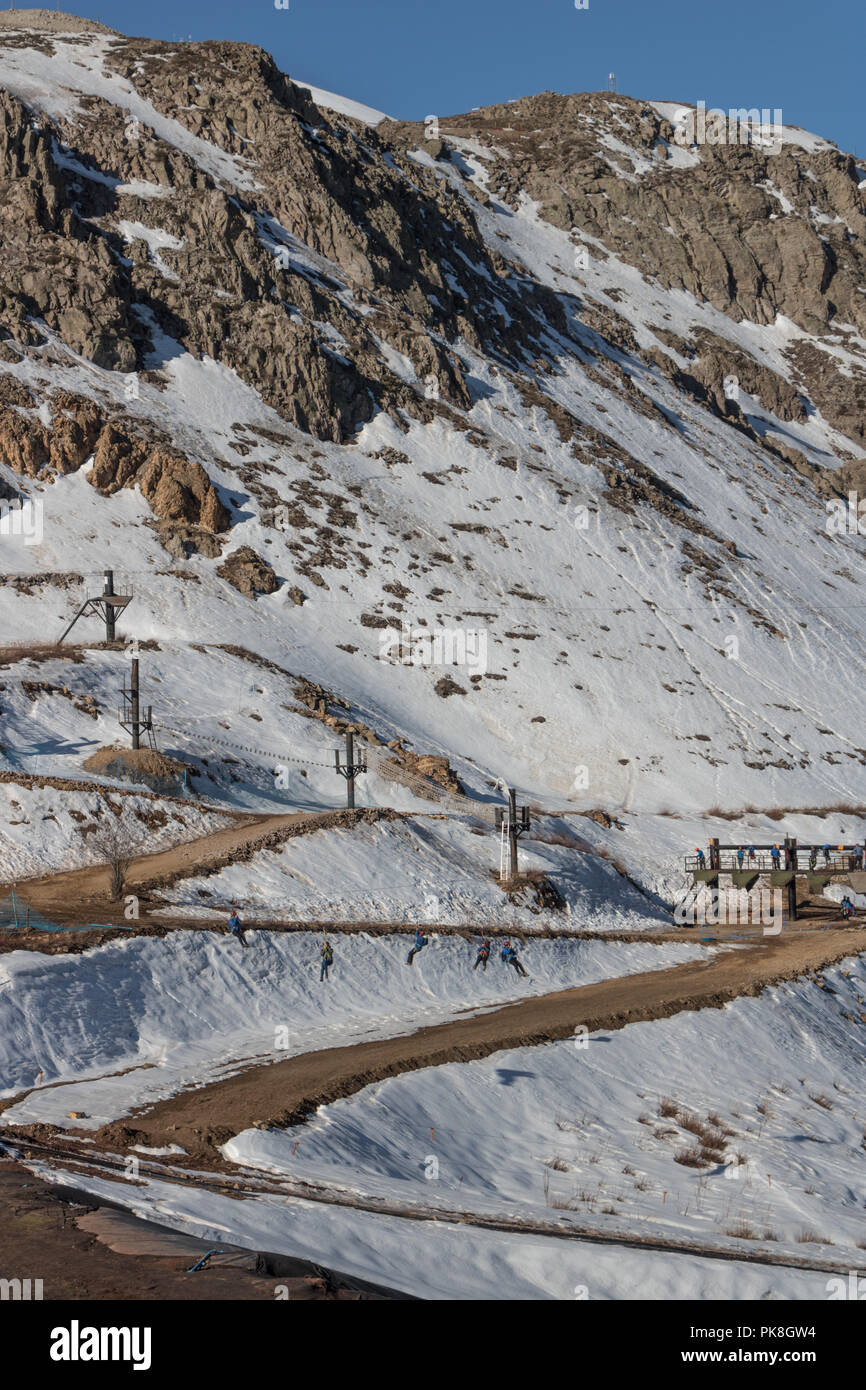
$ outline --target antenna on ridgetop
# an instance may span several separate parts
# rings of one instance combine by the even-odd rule
[[[616,86],[616,80],[615,75],[612,71],[608,76],[608,91],[615,93],[617,89]]]

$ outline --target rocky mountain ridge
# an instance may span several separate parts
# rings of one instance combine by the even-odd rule
[[[570,795],[572,779],[556,770],[573,728],[604,727],[584,755],[618,803],[642,742],[641,683],[649,660],[661,692],[707,706],[697,719],[653,715],[646,785],[682,741],[712,784],[730,762],[757,771],[813,767],[829,722],[797,709],[783,729],[768,728],[754,670],[726,664],[720,633],[741,629],[780,690],[814,605],[836,590],[851,626],[842,646],[860,641],[856,578],[826,537],[826,502],[856,488],[863,474],[863,191],[856,162],[825,142],[785,126],[778,145],[686,147],[676,141],[677,107],[605,94],[542,95],[428,124],[362,121],[316,103],[259,48],[226,42],[167,44],[86,27],[57,29],[39,17],[0,25],[0,486],[48,509],[76,508],[77,534],[14,556],[53,574],[97,571],[117,532],[148,575],[148,637],[192,636],[181,616],[191,605],[138,530],[144,527],[214,607],[214,634],[254,620],[260,651],[280,660],[282,642],[302,644],[307,676],[343,693],[360,721],[413,741],[421,718],[440,757],[460,746],[485,745],[484,767],[512,754],[503,703],[515,682],[533,735],[513,774]],[[393,670],[387,634],[407,628],[484,626],[492,652],[488,671]],[[784,552],[794,526],[815,568],[792,572]],[[645,623],[668,605],[677,640],[654,642]],[[635,736],[607,729],[614,693],[627,724],[632,700]],[[702,751],[703,728],[720,722],[734,742]],[[821,632],[821,662],[839,660]],[[642,676],[623,683],[617,664]]]

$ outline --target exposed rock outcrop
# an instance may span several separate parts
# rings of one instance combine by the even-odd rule
[[[222,565],[218,567],[217,573],[241,593],[252,599],[275,592],[279,584],[272,567],[249,546],[242,546],[230,554]]]

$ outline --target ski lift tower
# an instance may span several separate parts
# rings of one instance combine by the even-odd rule
[[[361,749],[356,760],[353,732],[347,732],[345,761],[341,761],[340,751],[335,749],[335,769],[337,773],[345,778],[347,785],[347,809],[355,809],[355,777],[368,771],[365,749]]]
[[[121,726],[131,734],[132,747],[135,751],[141,747],[141,734],[146,733],[149,747],[157,752],[153,729],[152,707],[148,706],[145,714],[141,713],[139,679],[139,661],[136,656],[132,661],[131,678],[129,687],[123,687],[120,693],[124,703],[117,716]]]
[[[116,615],[125,609],[132,600],[133,594],[116,594],[114,588],[114,573],[111,569],[104,571],[104,586],[101,594],[87,597],[70,622],[59,639],[58,644],[62,643],[75,624],[80,618],[90,614],[94,614],[103,618],[105,625],[105,641],[112,644],[115,640]]]
[[[495,825],[501,835],[500,880],[514,882],[518,876],[518,839],[530,830],[529,808],[524,805],[518,809],[515,789],[509,788],[500,778],[500,784],[506,792],[508,799],[508,808],[496,807],[495,812]],[[505,852],[506,838],[509,846],[509,870],[506,876],[505,863]]]

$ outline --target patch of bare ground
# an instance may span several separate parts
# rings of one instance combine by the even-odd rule
[[[16,643],[0,645],[0,667],[12,665],[27,660],[39,663],[49,660],[62,659],[80,663],[83,659],[81,652],[73,647],[65,647],[56,642],[37,643],[31,642]]]
[[[108,1203],[101,1205],[84,1193],[44,1182],[17,1162],[0,1159],[0,1217],[3,1227],[4,1268],[39,1273],[44,1300],[134,1300],[233,1301],[274,1300],[275,1283],[284,1284],[291,1301],[350,1300],[403,1297],[305,1262],[219,1243],[225,1254],[209,1261],[206,1273],[190,1273],[191,1266],[206,1255],[212,1244],[142,1220]]]

